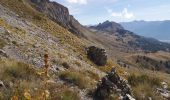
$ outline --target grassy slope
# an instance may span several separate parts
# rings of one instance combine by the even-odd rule
[[[2,5],[7,7],[18,14],[20,16],[32,22],[43,29],[50,33],[59,38],[61,43],[70,45],[70,49],[74,49],[76,51],[84,54],[83,49],[83,48],[85,44],[84,42],[83,44],[83,40],[81,40],[57,24],[50,20],[40,13],[36,11],[29,6],[21,0],[1,0],[0,2]],[[157,73],[159,74],[154,73],[153,74],[158,76],[159,77],[163,78],[161,79],[169,80],[168,76],[167,74],[163,74],[160,72]],[[141,69],[136,69],[136,71],[134,67],[134,69],[130,69],[127,71],[131,73],[136,72],[142,72],[139,70]],[[110,45],[113,42],[111,41],[106,41],[106,39],[102,40],[101,41],[97,39],[99,42],[96,43],[95,41],[93,42],[97,44],[101,42],[105,41],[106,43],[109,42]],[[71,90],[62,90],[65,92],[61,92],[61,95],[66,95],[64,94],[69,92],[66,92]],[[152,73],[152,72],[149,71],[148,70],[144,71],[147,72],[151,77]],[[74,93],[72,94],[73,100],[75,100],[75,98],[77,98]],[[119,54],[120,52],[117,53],[118,50],[116,50],[116,53],[118,56],[123,54]],[[65,86],[58,86],[60,87],[55,87],[61,89]],[[80,78],[70,77],[74,79],[74,80],[76,79],[80,80],[78,79]],[[54,90],[52,86],[51,88],[51,91],[55,91],[55,88]],[[59,98],[61,96],[56,96],[56,98]],[[114,46],[110,48],[114,49]],[[112,55],[113,57],[115,53],[113,53]],[[55,98],[55,94],[51,94],[54,96]],[[71,73],[66,73],[69,74],[73,74]],[[108,68],[109,70],[111,69],[109,68]],[[17,6],[16,4],[17,1]],[[68,47],[67,49],[69,50]],[[32,83],[35,84],[37,83]],[[141,74],[143,73],[139,73]],[[77,45],[74,45],[75,44]],[[112,51],[111,52],[112,54]]]
[[[23,18],[25,18],[27,20],[32,22],[38,26],[45,30],[49,33],[54,35],[55,36],[59,38],[61,43],[69,44],[71,48],[71,49],[75,49],[79,52],[83,52],[83,45],[84,45],[83,41],[78,38],[74,35],[62,27],[57,24],[46,17],[42,13],[38,12],[29,6],[26,1],[22,0],[1,0],[0,3],[1,4],[4,6],[8,7],[8,8],[16,13]],[[17,1],[17,6],[16,4]],[[74,45],[75,44],[77,45]]]

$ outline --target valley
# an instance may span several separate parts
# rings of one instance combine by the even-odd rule
[[[52,2],[48,0],[0,0],[0,100],[101,100],[147,100],[151,97],[151,100],[169,100],[170,96],[170,44],[158,41],[157,39],[148,38],[138,35],[130,30],[126,30],[121,24],[110,21],[106,21],[94,26],[87,27],[80,24],[73,16],[69,14],[69,9],[62,5],[56,2]],[[165,90],[164,93],[157,91],[159,90]],[[164,88],[162,82],[168,87]]]

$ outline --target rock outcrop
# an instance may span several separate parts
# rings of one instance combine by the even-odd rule
[[[87,53],[88,58],[92,61],[97,65],[99,66],[103,66],[106,65],[107,61],[107,57],[105,49],[103,49],[93,46],[92,46],[88,48]]]
[[[67,8],[60,4],[56,2],[52,2],[48,0],[28,0],[29,2],[32,6],[33,7],[40,12],[41,12],[49,17],[49,18],[63,27],[67,29],[71,32],[79,36],[83,36],[83,35],[80,30],[79,27],[83,27],[82,26],[73,16],[69,14],[69,12],[68,8]]]
[[[104,77],[103,77],[101,81],[99,81],[97,88],[94,94],[94,100],[104,100],[108,98],[113,92],[115,92],[119,94],[121,100],[136,100],[131,96],[132,92],[131,94],[131,89],[129,85],[126,80],[122,78],[117,74],[115,69],[113,68],[111,72],[109,73]]]

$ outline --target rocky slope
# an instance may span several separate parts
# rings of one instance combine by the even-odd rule
[[[90,73],[94,73],[94,71],[97,76],[97,77],[101,77],[106,74],[102,72],[98,69],[92,63],[86,59],[82,41],[75,36],[64,28],[55,23],[51,24],[56,30],[61,32],[55,32],[55,34],[53,34],[49,31],[44,29],[43,28],[38,26],[35,22],[20,16],[18,12],[18,14],[10,9],[0,5],[0,40],[1,44],[0,55],[1,61],[3,64],[3,61],[8,61],[7,59],[14,61],[16,60],[20,62],[23,62],[30,65],[31,66],[35,66],[36,69],[42,68],[44,65],[44,53],[45,55],[47,51],[48,52],[50,65],[50,71],[53,73],[59,74],[59,73],[71,70],[75,72],[82,72],[87,74],[88,74],[87,76],[86,80],[91,80],[90,83],[93,82],[95,83],[95,80],[91,79],[89,76],[88,72]],[[87,94],[85,89],[84,91],[75,85],[66,85],[72,92],[72,89],[79,92],[78,96],[80,96],[82,100],[89,100],[87,96],[84,96]],[[51,77],[51,80],[54,81],[55,86],[66,84],[65,82],[61,80],[58,76],[54,76],[56,77]],[[0,99],[11,99],[8,97],[12,97],[12,94],[8,93],[5,97],[0,96]],[[5,80],[1,80],[6,84],[3,85],[7,86],[10,82],[7,77],[3,79]],[[26,79],[22,79],[19,77],[14,79],[18,80],[23,81]],[[0,68],[3,70],[4,65],[1,64]],[[8,91],[12,91],[13,86],[12,85]],[[74,43],[74,42],[78,44],[76,46],[69,43]],[[44,19],[48,22],[51,22],[48,18]],[[16,84],[15,81],[11,81],[13,82],[12,84]],[[14,71],[15,74],[19,74],[20,72],[15,73]],[[21,70],[26,73],[25,70]],[[66,42],[69,40],[71,42]],[[70,67],[65,67],[66,65]],[[44,22],[41,24],[45,24]],[[10,62],[8,62],[9,64],[10,66]],[[6,92],[5,90],[2,92]],[[0,76],[1,77],[5,75]],[[86,77],[86,75],[83,76]],[[54,100],[56,99],[51,99]]]
[[[56,2],[51,2],[48,0],[28,0],[28,2],[33,6],[31,7],[37,8],[35,9],[41,12],[45,15],[46,15],[51,19],[56,22],[60,25],[64,27],[70,31],[70,32],[74,33],[79,36],[83,36],[83,35],[79,29],[78,27],[81,27],[81,25],[73,16],[69,14],[69,12],[68,8],[64,7],[64,6],[59,4]]]
[[[134,52],[136,53],[136,48],[127,45],[129,40],[139,37],[130,32],[125,30],[118,24],[106,22],[103,28],[101,23],[102,30],[90,29],[81,25],[71,16],[70,16],[67,8],[57,3],[46,0],[1,0],[0,3],[0,99],[4,100],[15,99],[17,98],[41,100],[45,93],[47,98],[51,100],[62,100],[66,99],[71,100],[92,100],[95,95],[95,92],[98,88],[97,83],[105,90],[113,91],[118,93],[110,93],[108,94],[120,99],[122,93],[124,97],[130,96],[128,91],[126,93],[127,83],[121,79],[129,78],[130,72],[134,70],[134,66],[128,68],[124,68],[117,64],[116,61],[127,57]],[[169,75],[163,73],[164,77],[162,78],[168,81],[169,79]],[[106,82],[107,83],[99,81],[102,77],[108,78]],[[112,71],[110,69],[116,68],[117,72],[114,71],[106,75],[106,73]],[[92,45],[93,45],[89,54],[87,48]],[[108,87],[108,82],[111,82],[111,86]],[[155,92],[150,96],[154,98]],[[159,81],[155,83],[157,87]],[[140,68],[139,70],[135,71],[140,73]],[[116,80],[112,79],[116,76]],[[107,31],[104,31],[106,27]],[[44,69],[44,63],[46,67]],[[138,81],[136,78],[135,82]],[[137,92],[136,94],[141,94]],[[41,72],[45,70],[45,72]],[[97,66],[102,65],[104,66]]]

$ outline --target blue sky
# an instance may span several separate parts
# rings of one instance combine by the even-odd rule
[[[148,21],[163,20],[170,20],[170,0],[52,0],[50,1],[55,1],[69,8],[69,11],[81,24],[86,25],[98,24],[99,23],[108,20],[118,22],[126,22],[136,20],[144,20]]]

